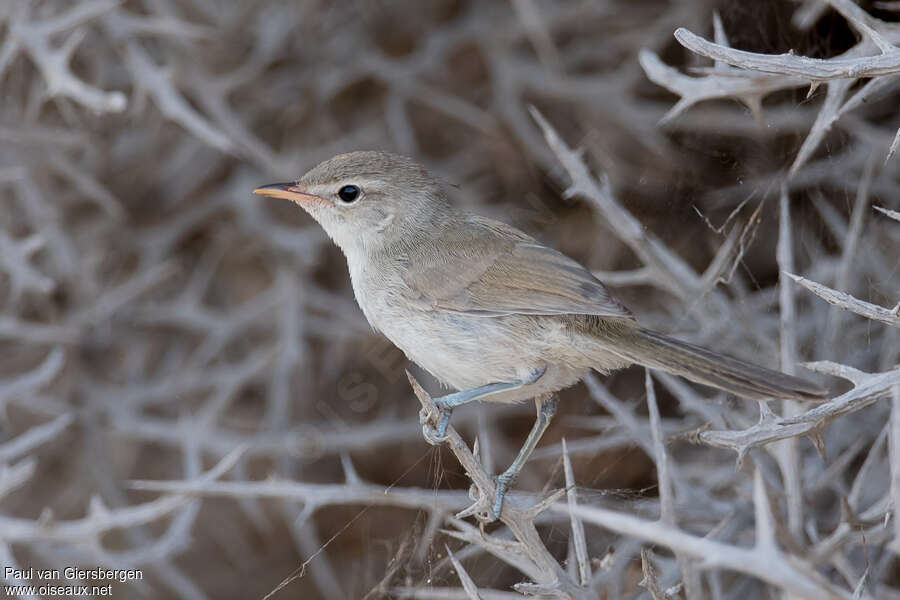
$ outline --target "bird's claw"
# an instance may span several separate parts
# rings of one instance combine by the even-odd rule
[[[428,443],[432,445],[441,445],[446,439],[446,432],[453,409],[437,405],[438,412],[436,417],[437,425],[432,425],[432,414],[425,409],[421,409],[419,415],[420,424],[422,425],[423,436]]]

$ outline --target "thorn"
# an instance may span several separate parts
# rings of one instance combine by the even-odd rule
[[[104,504],[102,498],[98,495],[93,495],[89,502],[88,513],[93,516],[102,516],[108,514],[108,510]]]
[[[816,449],[823,462],[827,462],[825,443],[821,430],[817,429],[811,431],[806,435],[810,440]]]
[[[713,18],[714,42],[719,45],[725,47],[730,47],[728,39],[718,10],[713,10]],[[716,64],[719,64],[718,60]]]
[[[545,126],[549,125],[543,116],[537,108],[537,107],[532,104],[528,104],[528,110],[534,120],[538,122],[539,126],[543,129]]]
[[[768,423],[773,421],[778,417],[771,409],[767,400],[759,403],[759,412],[760,410],[759,423],[760,425]]]
[[[736,459],[735,470],[740,472],[743,468],[744,462],[749,448],[748,446],[741,446],[738,450],[738,454]]]
[[[808,101],[817,90],[821,83],[820,81],[815,81],[811,80],[810,83],[810,87],[806,97]]]
[[[66,38],[59,50],[58,55],[62,57],[62,63],[68,65],[74,52],[83,40],[85,36],[84,30],[78,29]]]
[[[544,499],[529,508],[525,511],[528,515],[534,518],[554,504],[567,492],[564,488],[557,490]]]
[[[867,567],[860,579],[856,587],[852,596],[853,600],[859,600],[862,596],[862,594],[866,586],[868,580],[869,574],[869,568]]]
[[[841,521],[848,524],[852,524],[856,522],[856,518],[853,510],[848,501],[846,497],[841,497],[840,502]]]
[[[461,520],[473,515],[480,509],[479,502],[476,502],[459,512],[454,515],[454,518]]]
[[[294,520],[294,525],[298,527],[301,526],[309,520],[319,507],[318,503],[309,502],[304,504],[301,511]]]
[[[49,527],[53,523],[55,519],[53,510],[49,507],[44,507],[39,516],[37,523],[39,527]]]
[[[424,390],[409,370],[405,370],[408,380],[412,388],[417,397],[424,403],[423,398],[427,398],[429,402],[431,399],[430,395]]]
[[[512,587],[517,591],[526,595],[540,597],[564,597],[569,595],[561,596],[560,584],[558,581],[550,584],[542,584],[526,582],[515,583]]]
[[[363,483],[357,472],[349,456],[346,452],[341,452],[341,462],[345,477],[346,483],[353,485]]]
[[[744,102],[748,107],[753,115],[755,122],[762,131],[765,127],[762,111],[762,104],[760,98],[757,96],[744,97]]]

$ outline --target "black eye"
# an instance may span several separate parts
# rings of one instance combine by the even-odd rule
[[[346,203],[351,203],[357,200],[360,194],[360,188],[354,185],[345,185],[338,191],[338,195],[341,200]]]

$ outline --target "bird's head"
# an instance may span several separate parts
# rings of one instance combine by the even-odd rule
[[[370,253],[388,243],[400,242],[406,237],[414,237],[436,226],[452,211],[438,181],[423,167],[407,157],[378,151],[358,151],[336,156],[321,163],[294,182],[267,185],[253,190],[257,194],[291,200],[300,206],[320,224],[329,236],[349,257],[358,252]]]

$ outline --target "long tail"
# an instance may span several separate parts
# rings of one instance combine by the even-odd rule
[[[827,399],[828,391],[817,385],[803,379],[772,370],[717,353],[702,347],[684,342],[647,329],[635,329],[628,342],[621,346],[622,354],[637,363],[681,376],[693,381],[728,391],[741,396],[759,400],[771,398],[787,398],[806,401],[822,401]]]

